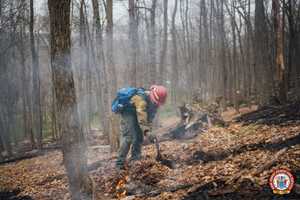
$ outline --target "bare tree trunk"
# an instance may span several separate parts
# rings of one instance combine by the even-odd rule
[[[4,144],[2,140],[1,133],[0,134],[0,161],[1,163],[4,159],[4,157],[2,153],[5,149],[4,148]],[[1,126],[0,124],[0,128],[3,128]],[[0,5],[1,7],[1,3]]]
[[[269,97],[270,97],[270,88],[269,86],[270,82],[268,81],[270,76],[272,76],[272,74],[267,74],[268,69],[269,65],[267,61],[268,59],[268,55],[267,57],[268,50],[266,46],[267,40],[267,32],[268,34],[267,28],[264,1],[262,0],[256,0],[255,3],[255,39],[254,44],[255,48],[255,70],[257,79],[255,88],[257,88],[258,92],[258,97],[261,105],[266,103],[267,102]]]
[[[295,88],[296,93],[298,93],[297,97],[299,98],[300,90],[300,71],[298,66],[300,65],[299,52],[299,46],[300,39],[299,41],[300,25],[299,21],[300,17],[300,4],[298,1],[298,12],[297,16],[294,11],[297,7],[297,2],[291,0],[287,0],[287,7],[285,10],[286,16],[287,14],[288,26],[288,34],[289,38],[288,47],[288,59],[287,74],[286,78],[288,83],[288,87]]]
[[[79,11],[80,15],[79,19],[80,23],[79,25],[80,29],[80,37],[79,44],[81,49],[83,49],[83,52],[80,58],[79,75],[78,73],[79,79],[79,89],[77,93],[78,93],[78,100],[80,103],[78,105],[80,120],[84,134],[87,135],[89,131],[88,129],[89,117],[88,119],[89,113],[89,108],[88,110],[89,105],[88,103],[89,95],[88,91],[90,67],[89,50],[87,35],[87,27],[88,29],[87,23],[88,23],[85,16],[86,5],[85,4],[85,0],[81,0],[80,3],[80,9]]]
[[[1,94],[0,101],[0,136],[2,141],[8,157],[12,156],[13,152],[12,151],[10,125],[13,121],[10,121],[12,113],[11,114],[12,108],[10,107],[12,107],[11,103],[13,100],[11,88],[10,73],[8,65],[8,59],[1,54],[0,55],[0,75],[1,73],[0,80],[0,85],[2,86],[0,89]],[[7,52],[5,56],[12,56],[8,53]]]
[[[284,58],[284,53],[283,40],[284,42],[283,33],[284,29],[283,28],[283,21],[280,12],[280,1],[278,0],[272,0],[272,6],[274,17],[274,26],[276,34],[276,64],[278,87],[278,97],[282,103],[283,103],[287,101],[287,93],[286,74]]]
[[[58,127],[57,127],[56,108],[56,104],[55,100],[56,102],[55,91],[53,85],[51,87],[52,96],[51,103],[51,129],[53,137],[54,140],[58,140],[60,138],[59,133]]]
[[[100,19],[99,6],[98,0],[92,0],[93,7],[93,11],[94,25],[96,29],[96,39],[97,55],[99,66],[95,67],[97,74],[98,85],[99,89],[97,91],[97,98],[101,119],[100,117],[102,127],[105,135],[109,137],[109,128],[108,117],[109,113],[108,108],[109,108],[108,91],[107,85],[108,85],[107,73],[106,72],[105,57],[103,47],[103,34],[102,36],[103,31]]]
[[[33,88],[33,110],[34,132],[36,133],[37,139],[37,145],[38,149],[42,149],[42,118],[40,96],[40,86],[39,73],[40,75],[39,68],[39,63],[35,45],[34,28],[34,7],[33,0],[30,0],[30,38],[31,54],[32,58]]]
[[[157,77],[156,60],[156,19],[156,12],[157,0],[152,0],[152,4],[150,12],[150,34],[149,45],[150,63],[150,71],[149,69],[150,75],[150,83],[153,84],[157,81],[157,79],[161,78],[162,77]]]
[[[253,33],[251,21],[250,17],[251,9],[251,4],[250,0],[248,0],[247,4],[248,8],[247,7],[248,10],[246,12],[246,8],[244,9],[245,15],[244,19],[245,23],[246,27],[245,25],[246,41],[244,46],[245,48],[245,60],[246,74],[247,74],[245,78],[246,83],[245,84],[245,90],[246,98],[251,98],[253,85],[254,81],[253,65],[251,64],[253,52],[252,49],[252,45]]]
[[[224,7],[224,3],[225,2],[221,1],[220,12],[220,18],[219,23],[221,43],[221,49],[220,58],[222,69],[221,68],[222,75],[223,75],[221,84],[224,86],[222,88],[223,92],[223,96],[226,100],[228,97],[228,75],[226,65],[227,60],[226,59],[226,41],[225,26]]]
[[[27,73],[26,59],[25,56],[25,25],[22,25],[20,35],[20,49],[19,47],[20,54],[20,62],[22,69],[22,73],[21,71],[22,77],[22,100],[24,112],[23,116],[24,118],[24,125],[25,137],[30,140],[32,149],[33,148],[37,147],[36,146],[33,129],[32,109],[31,96],[30,83],[31,77],[29,72],[30,70],[29,68]],[[25,13],[21,14],[24,15],[24,14]]]
[[[26,139],[29,139],[28,135],[30,131],[30,127],[28,126],[31,126],[28,121],[28,105],[27,101],[26,92],[26,90],[28,94],[27,86],[26,73],[25,59],[24,50],[23,31],[23,27],[20,34],[20,62],[22,69],[21,73],[22,81],[22,97],[23,115],[23,124],[25,136]],[[30,145],[33,147],[33,144]]]
[[[200,91],[203,98],[204,94],[202,93],[207,90],[208,80],[208,74],[210,62],[209,62],[211,54],[210,53],[211,50],[210,45],[209,29],[208,20],[208,15],[207,4],[206,0],[201,0],[200,7],[200,19],[201,17],[199,31],[200,33],[201,45],[199,45],[200,51],[199,49],[200,64],[199,64],[201,68],[200,71],[199,78],[201,82],[201,86]],[[202,34],[203,31],[203,36]]]
[[[71,40],[70,36],[71,32],[70,27],[70,0],[48,0],[49,13],[50,17],[51,45],[51,56],[52,76],[57,100],[56,100],[58,115],[58,121],[60,125],[62,134],[62,145],[64,164],[67,172],[72,200],[92,199],[93,187],[92,181],[88,174],[86,152],[86,145],[85,138],[80,125],[75,88],[71,63],[71,54],[70,50],[71,46]]]
[[[232,95],[234,107],[237,112],[239,112],[238,97],[240,92],[238,88],[239,83],[238,78],[238,77],[242,75],[238,73],[238,61],[237,44],[237,35],[236,37],[237,32],[236,18],[235,9],[234,11],[235,5],[235,1],[232,1],[231,4],[231,8],[229,8],[228,4],[225,4],[227,11],[228,12],[230,16],[230,20],[232,36],[232,42],[233,46],[232,51],[232,66],[231,64],[232,71],[232,75],[229,79],[233,80],[233,90]],[[221,61],[225,62],[224,60]],[[223,22],[224,24],[224,19]]]
[[[0,0],[0,22],[2,22],[2,0]]]
[[[171,95],[173,104],[176,104],[177,102],[177,90],[179,74],[178,73],[178,56],[177,52],[178,52],[177,46],[176,31],[176,17],[178,6],[178,0],[175,0],[175,4],[174,9],[172,15],[171,29],[172,45],[172,55],[171,59],[172,65],[172,78],[171,82],[172,86]]]
[[[89,133],[91,129],[91,125],[93,117],[92,115],[93,111],[93,106],[92,102],[93,90],[92,92],[93,86],[92,82],[93,80],[93,75],[92,77],[93,70],[92,70],[94,65],[95,68],[96,59],[95,58],[95,54],[93,46],[93,42],[92,42],[90,30],[88,16],[87,7],[85,3],[84,7],[85,15],[85,23],[86,21],[85,28],[86,26],[85,32],[86,36],[87,56],[86,63],[87,67],[86,86],[87,94],[87,98],[86,103],[87,103],[86,107],[87,111],[87,124],[86,124],[88,132]]]
[[[114,58],[113,53],[114,55],[113,30],[113,0],[107,0],[106,13],[107,22],[106,33],[107,37],[106,41],[107,51],[107,67],[109,94],[108,98],[110,103],[112,102],[116,92],[117,88],[117,76],[115,67]],[[118,136],[119,132],[117,129],[118,125],[118,121],[116,116],[109,109],[109,116],[107,116],[109,119],[108,124],[109,122],[109,139],[112,152],[113,151],[117,151],[119,147],[119,138]]]
[[[9,123],[6,116],[5,115],[9,114],[4,112],[3,111],[3,110],[1,110],[0,121],[0,135],[1,139],[3,142],[4,149],[6,150],[8,158],[9,156],[10,158],[13,154],[12,152],[12,148],[11,141],[9,131]]]
[[[160,55],[159,72],[158,74],[160,75],[158,82],[162,84],[165,78],[166,65],[165,67],[166,56],[168,44],[168,0],[163,0],[163,13],[164,17],[163,32],[163,40],[162,49]]]
[[[128,0],[129,8],[129,31],[130,51],[130,71],[129,75],[130,79],[129,81],[132,86],[137,86],[137,54],[138,32],[137,13],[136,4],[136,0]]]
[[[107,60],[108,70],[107,68],[109,78],[110,94],[110,100],[112,100],[111,97],[114,96],[115,93],[117,88],[117,79],[115,66],[114,59],[114,51],[113,46],[114,48],[113,37],[113,0],[107,0],[107,7],[106,11],[107,19],[107,25],[106,29],[107,41],[106,39],[107,45]]]
[[[150,42],[149,46],[150,50],[150,84],[154,84],[159,81],[161,83],[162,83],[162,79],[163,77],[158,74],[163,72],[161,71],[157,71],[157,56],[156,33],[156,16],[157,0],[152,0],[152,3],[150,13],[150,38],[149,42]],[[158,128],[159,124],[159,113],[158,113],[153,121],[153,126],[154,128]]]

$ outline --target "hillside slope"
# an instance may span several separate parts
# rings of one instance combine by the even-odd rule
[[[202,199],[280,199],[280,197],[273,194],[267,182],[274,169],[284,168],[290,170],[295,177],[296,186],[289,195],[283,195],[289,199],[300,199],[299,188],[300,180],[300,130],[299,115],[285,116],[285,112],[269,112],[265,115],[266,109],[242,116],[225,128],[221,127],[213,127],[204,132],[200,133],[194,138],[186,140],[167,140],[160,143],[160,148],[164,157],[174,164],[173,169],[155,160],[156,154],[155,146],[151,144],[143,146],[143,160],[133,163],[128,163],[127,170],[119,172],[114,169],[115,154],[111,156],[108,151],[94,152],[89,154],[90,162],[96,158],[92,155],[98,155],[97,159],[105,158],[105,162],[98,168],[90,172],[96,183],[97,199],[169,199],[181,199],[185,200]],[[46,155],[18,162],[0,166],[0,187],[2,191],[17,190],[22,196],[27,195],[34,199],[69,199],[67,188],[67,179],[63,170],[61,152],[55,151]],[[269,120],[264,124],[263,118],[274,118],[274,123]],[[283,119],[278,123],[278,116]]]

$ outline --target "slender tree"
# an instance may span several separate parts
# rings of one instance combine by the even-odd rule
[[[108,84],[108,79],[106,63],[104,51],[103,32],[103,27],[100,18],[100,9],[98,0],[92,0],[93,12],[93,18],[95,30],[96,39],[96,43],[95,48],[96,46],[97,62],[98,63],[95,67],[97,78],[97,83],[98,87],[96,92],[97,94],[97,99],[100,115],[101,116],[100,121],[103,128],[104,134],[109,137],[109,126],[108,117],[104,117],[109,115],[109,102],[108,95],[109,91]]]
[[[163,42],[161,51],[160,55],[159,72],[160,72],[159,74],[160,76],[158,81],[162,83],[166,74],[165,73],[166,68],[165,66],[166,60],[166,56],[168,44],[168,0],[163,0],[163,36]]]
[[[276,60],[276,64],[278,87],[278,97],[282,103],[286,102],[287,98],[287,92],[286,73],[286,69],[284,60],[283,33],[283,21],[280,13],[280,1],[278,0],[273,0],[272,3],[273,15],[274,23],[274,27],[276,35],[276,57],[275,55]]]
[[[22,69],[21,73],[22,81],[22,94],[23,114],[23,120],[24,126],[25,138],[30,140],[32,149],[33,148],[37,147],[36,146],[33,129],[32,108],[31,94],[30,85],[30,76],[29,72],[30,70],[31,69],[26,66],[26,59],[25,54],[26,50],[25,43],[25,25],[23,24],[20,29],[19,37],[20,39],[19,44],[20,64]],[[25,16],[25,12],[24,11],[21,15],[21,16]]]
[[[114,41],[113,32],[113,0],[107,0],[106,7],[106,17],[107,21],[106,32],[107,60],[107,66],[108,84],[109,92],[108,96],[109,102],[110,104],[112,102],[116,92],[117,88],[117,77],[114,60],[114,44],[113,39]],[[109,110],[109,139],[112,151],[117,151],[119,146],[118,133],[116,126],[117,128],[117,120],[116,116],[112,114],[111,110]]]
[[[129,10],[128,9],[129,15],[129,32],[130,52],[130,72],[129,77],[130,77],[128,82],[133,86],[136,86],[137,84],[137,59],[138,43],[138,30],[137,15],[136,0],[128,0]]]
[[[270,75],[266,72],[268,72],[269,65],[267,61],[268,59],[267,39],[267,32],[268,34],[265,12],[265,8],[264,1],[262,0],[256,0],[255,3],[255,31],[254,40],[255,52],[254,50],[255,56],[255,70],[257,79],[255,87],[257,91],[258,98],[260,102],[260,104],[263,104],[267,102],[270,95],[270,81],[267,81]]]
[[[150,32],[149,45],[150,67],[149,71],[150,81],[151,84],[155,83],[157,80],[157,73],[156,64],[157,60],[156,51],[156,14],[157,0],[152,0],[152,2],[150,12]],[[160,76],[158,79],[161,78]]]
[[[31,50],[32,66],[32,70],[33,76],[32,74],[33,82],[33,106],[34,126],[34,131],[37,137],[38,144],[38,148],[41,149],[42,147],[42,113],[41,109],[40,90],[40,80],[39,76],[40,76],[39,62],[35,44],[34,23],[34,5],[33,0],[30,0],[30,29],[29,27],[30,33],[30,46]]]
[[[174,9],[172,14],[171,29],[172,47],[172,55],[171,59],[172,63],[172,76],[171,74],[172,80],[171,79],[172,88],[171,95],[173,104],[174,103],[175,105],[177,101],[177,94],[176,90],[177,90],[179,74],[178,71],[179,66],[178,59],[178,53],[177,42],[176,33],[177,35],[176,26],[176,18],[178,6],[178,0],[175,0],[175,4]]]

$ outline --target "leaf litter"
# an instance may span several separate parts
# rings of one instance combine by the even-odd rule
[[[249,114],[230,123],[228,127],[213,127],[204,132],[198,134],[195,138],[184,140],[169,140],[161,142],[160,146],[163,157],[174,161],[176,166],[172,169],[155,160],[156,150],[154,145],[147,145],[143,147],[143,160],[127,164],[127,170],[117,171],[114,167],[115,155],[108,156],[106,151],[105,158],[110,157],[98,168],[90,172],[96,183],[97,199],[129,199],[146,200],[183,199],[187,200],[196,199],[271,199],[274,197],[268,184],[268,180],[273,170],[283,168],[290,170],[296,178],[296,187],[287,197],[291,199],[300,199],[299,192],[300,160],[300,124],[297,120],[291,123],[292,118],[285,115],[278,115],[278,111],[270,111],[266,113],[277,114],[280,118],[289,119],[286,124],[272,116],[276,123],[271,123],[269,119],[265,124],[259,117],[259,113],[255,112],[254,117]],[[22,196],[27,195],[34,199],[70,199],[64,168],[62,164],[62,154],[58,151],[53,151],[45,155],[0,166],[0,191],[7,191],[19,190]],[[263,117],[268,116],[264,112]],[[260,123],[255,123],[257,119]]]

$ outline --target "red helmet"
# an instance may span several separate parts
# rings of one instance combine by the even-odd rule
[[[156,85],[152,85],[150,88],[150,99],[155,105],[159,106],[164,104],[166,100],[167,96],[167,90],[164,86]]]

